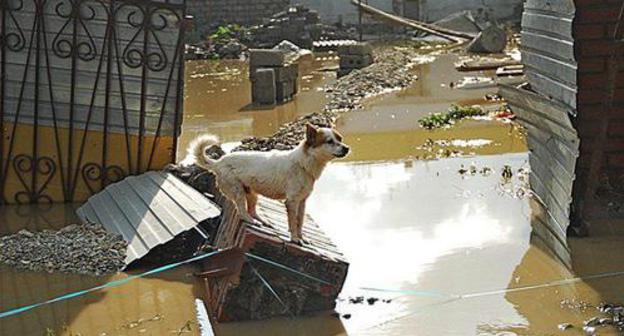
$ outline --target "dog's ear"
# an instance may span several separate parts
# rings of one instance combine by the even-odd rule
[[[318,128],[312,124],[307,122],[306,127],[306,144],[311,147],[315,145],[317,137]]]

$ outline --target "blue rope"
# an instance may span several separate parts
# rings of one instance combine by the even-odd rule
[[[70,299],[88,294],[102,289],[116,287],[127,283],[133,280],[162,272],[190,263],[207,258],[221,252],[219,251],[214,251],[209,253],[201,255],[182,261],[162,266],[140,274],[130,276],[124,279],[117,280],[101,285],[87,289],[70,293],[35,304],[25,306],[13,309],[0,313],[0,319],[19,314],[46,305]]]
[[[249,257],[266,263],[279,268],[283,269],[301,276],[315,281],[324,284],[335,287],[339,287],[337,285],[316,277],[306,274],[294,269],[284,265],[262,257],[246,252],[245,255]]]
[[[437,292],[431,291],[409,290],[384,289],[380,288],[360,287],[357,289],[368,291],[384,292],[412,296],[444,297],[455,297],[457,296],[444,294]],[[324,284],[335,287],[339,287],[338,285],[331,283],[327,281],[302,272],[292,268],[268,259],[249,253],[244,253],[249,257],[266,263],[281,269],[286,270],[292,273],[315,281]]]

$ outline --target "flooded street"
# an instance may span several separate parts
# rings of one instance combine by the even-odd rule
[[[372,99],[364,109],[343,114],[336,124],[353,151],[346,159],[330,164],[315,187],[307,211],[340,248],[351,265],[336,311],[343,317],[337,319],[330,311],[296,319],[281,318],[265,321],[225,323],[214,326],[218,335],[582,335],[582,321],[597,314],[589,305],[624,301],[624,277],[605,278],[550,285],[553,281],[603,273],[624,271],[624,259],[611,257],[624,254],[624,237],[606,222],[603,236],[570,241],[572,269],[565,267],[532,232],[532,201],[527,192],[528,151],[521,130],[511,124],[492,120],[466,120],[448,129],[428,131],[419,127],[418,120],[429,113],[446,110],[450,104],[488,104],[482,97],[494,89],[458,90],[448,86],[464,76],[452,69],[457,56],[447,55],[412,70],[420,78],[407,90]],[[45,335],[48,327],[52,335],[199,335],[195,317],[195,297],[199,295],[192,267],[182,267],[77,298],[49,305],[0,320],[0,335]],[[323,108],[325,94],[317,89],[335,79],[334,73],[318,71],[336,62],[323,56],[303,62],[300,68],[303,84],[296,100],[269,110],[251,110],[247,69],[238,62],[188,61],[184,129],[179,147],[181,152],[192,137],[205,132],[217,134],[227,143],[252,135],[269,136],[283,123]],[[125,273],[108,278],[39,274],[0,268],[0,312],[132,275]],[[57,206],[40,215],[29,209],[6,208],[0,217],[8,225],[0,226],[0,236],[24,229],[35,230],[60,227],[74,220],[71,207]],[[575,330],[559,331],[557,325],[566,322],[574,324]],[[506,165],[512,170],[512,178],[501,177]],[[362,304],[349,302],[360,295],[366,298]],[[365,301],[369,298],[381,299],[371,305]],[[600,335],[611,334],[601,328]]]

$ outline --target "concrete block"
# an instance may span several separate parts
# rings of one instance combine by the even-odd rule
[[[285,62],[285,54],[282,50],[260,49],[250,49],[250,63],[251,67],[273,67],[284,66]]]
[[[372,47],[370,44],[366,43],[356,43],[358,44],[340,46],[338,49],[338,53],[340,56],[345,55],[360,55],[362,56],[367,55],[371,55],[372,57],[373,51]]]
[[[349,55],[341,55],[340,58],[340,68],[359,69],[366,67],[372,64],[373,60],[372,56],[368,55],[363,56]]]
[[[295,64],[289,64],[284,67],[282,67],[274,68],[275,73],[276,81],[281,82],[279,81],[297,80],[298,76],[298,64],[294,63]]]
[[[256,104],[265,105],[273,105],[276,103],[276,99],[277,93],[276,88],[275,73],[273,69],[257,69],[253,75],[252,84],[252,102]]]
[[[276,82],[276,98],[278,102],[282,102],[286,101],[291,100],[295,92],[295,82],[291,80],[286,81]]]

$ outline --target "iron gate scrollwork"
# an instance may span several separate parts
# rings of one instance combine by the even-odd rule
[[[0,177],[1,202],[8,203],[75,201],[129,175],[160,167],[174,160],[182,113],[184,16],[185,2],[118,0],[0,0],[2,13],[0,31]]]

